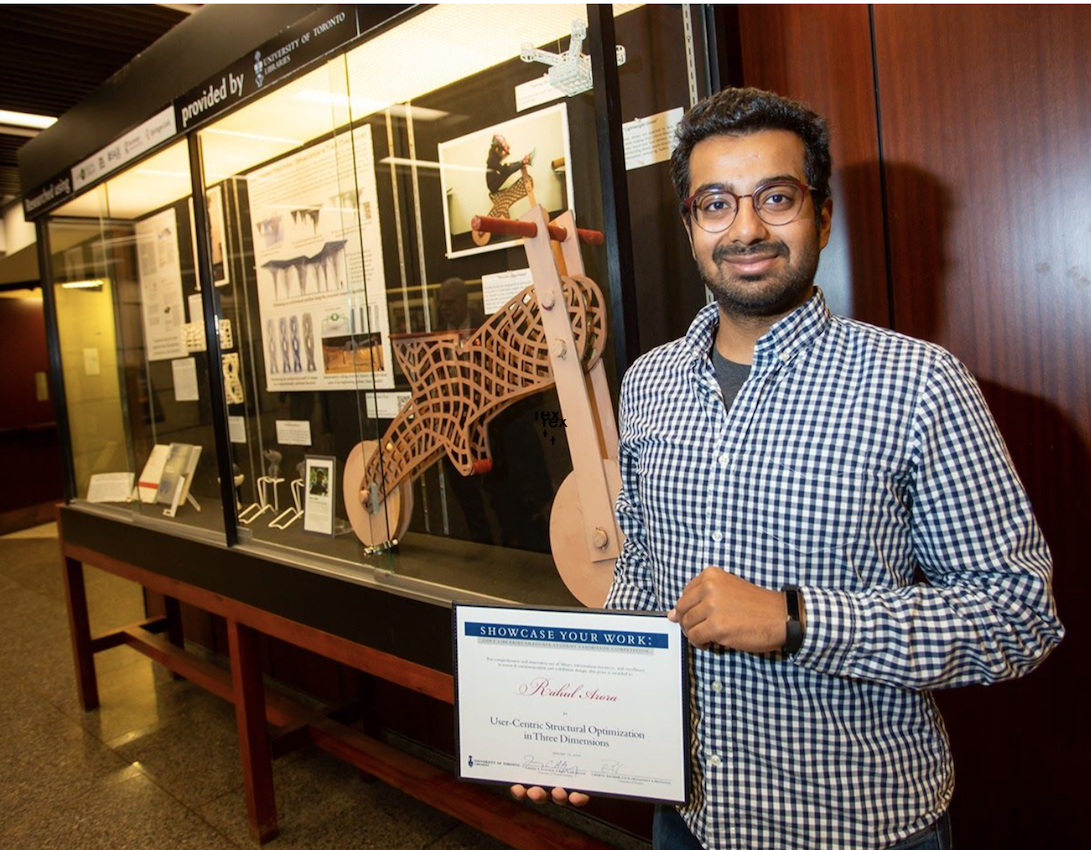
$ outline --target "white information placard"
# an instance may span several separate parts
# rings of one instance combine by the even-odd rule
[[[644,118],[624,123],[622,127],[627,171],[669,160],[676,143],[675,132],[683,117],[685,111],[681,106],[674,109]]]
[[[367,414],[370,418],[391,419],[395,418],[402,407],[413,395],[408,392],[379,392],[375,393],[367,393],[365,397]]]
[[[529,268],[482,275],[482,283],[483,305],[485,313],[491,315],[501,308],[513,297],[528,286],[533,285],[533,278]]]
[[[311,446],[312,442],[311,433],[311,424],[309,420],[275,420],[277,443],[285,445]]]
[[[186,357],[185,331],[185,314],[177,233],[177,217],[173,207],[135,224],[135,231],[145,345],[147,360],[153,361]]]
[[[661,615],[583,610],[535,609],[456,604],[454,609],[456,706],[460,778],[472,780],[563,788],[589,793],[679,803],[687,799],[689,748],[683,637],[679,626]]]
[[[175,401],[199,401],[199,387],[196,369],[196,362],[192,356],[171,361]]]
[[[88,502],[125,502],[130,501],[134,485],[134,473],[99,473],[91,476],[86,498]]]
[[[314,456],[307,456],[305,460],[304,481],[304,530],[330,536],[334,535],[334,498],[336,491],[336,459],[332,457]]]
[[[265,387],[270,392],[282,391],[355,389],[363,381],[385,390],[394,387],[392,350],[390,345],[381,231],[371,126],[365,125],[334,139],[314,145],[252,172],[247,175],[264,358]]]
[[[229,437],[231,443],[244,444],[247,443],[244,417],[240,416],[228,416]]]
[[[548,72],[539,78],[515,86],[514,91],[517,113],[535,107],[567,96],[564,91],[553,86],[549,83]]]

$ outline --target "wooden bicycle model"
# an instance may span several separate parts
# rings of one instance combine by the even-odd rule
[[[412,397],[401,409],[380,441],[362,441],[348,456],[343,480],[346,509],[356,535],[368,546],[395,545],[408,527],[413,508],[412,481],[446,454],[461,475],[486,474],[491,468],[488,423],[517,400],[555,386],[566,425],[573,470],[557,491],[550,518],[551,549],[558,571],[572,594],[587,606],[598,607],[604,602],[623,541],[612,510],[620,486],[617,456],[618,434],[601,357],[607,338],[605,303],[599,286],[585,275],[578,240],[601,245],[602,233],[577,229],[570,211],[548,224],[543,208],[534,205],[520,220],[474,217],[473,230],[522,236],[534,283],[511,299],[467,339],[457,331],[392,335],[395,353],[412,389]]]

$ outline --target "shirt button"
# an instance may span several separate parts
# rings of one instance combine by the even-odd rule
[[[712,689],[714,692],[719,693],[723,690],[723,686],[722,682],[718,680],[714,680],[712,684]]]
[[[723,534],[719,531],[714,531],[711,536],[713,541],[720,542],[723,538]]]
[[[778,357],[785,363],[789,361],[790,357],[789,352],[781,352]]]
[[[730,462],[730,458],[728,454],[724,454],[719,456],[718,461],[721,466],[724,467],[728,466]]]
[[[709,760],[710,764],[717,767],[722,764],[722,758],[718,755],[713,755]]]

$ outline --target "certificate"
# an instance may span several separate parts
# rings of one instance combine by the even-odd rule
[[[519,608],[457,604],[454,609],[456,712],[460,778],[471,780],[565,788],[594,794],[683,803],[687,796],[689,760],[687,707],[683,639],[679,625],[660,615],[605,611]]]

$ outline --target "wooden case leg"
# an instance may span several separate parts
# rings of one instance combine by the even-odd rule
[[[260,845],[277,836],[278,828],[272,773],[271,753],[266,724],[265,702],[256,632],[228,617],[227,627],[237,728],[244,780],[244,787],[249,833],[252,840]]]
[[[183,627],[180,603],[178,599],[168,596],[163,596],[167,623],[167,635],[171,644],[181,649],[185,649]],[[176,680],[185,679],[182,675],[176,672],[172,672],[172,678]]]
[[[63,576],[76,675],[79,701],[84,711],[89,711],[99,707],[99,701],[89,621],[89,616],[84,578],[81,562],[71,558],[63,557]]]

